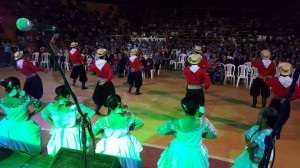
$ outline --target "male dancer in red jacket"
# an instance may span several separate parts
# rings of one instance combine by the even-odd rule
[[[128,93],[131,93],[132,87],[135,86],[136,88],[135,94],[138,95],[140,95],[140,89],[142,85],[143,80],[142,79],[142,75],[140,69],[142,65],[140,60],[137,56],[138,50],[136,49],[132,49],[130,55],[129,62],[130,60],[130,73],[129,73],[127,82],[130,86],[129,87]]]
[[[73,67],[71,72],[70,77],[71,78],[73,79],[73,86],[77,85],[76,84],[76,81],[79,75],[79,81],[82,82],[82,86],[81,89],[84,90],[88,88],[85,85],[86,81],[87,83],[87,78],[85,68],[84,66],[85,62],[80,53],[81,52],[77,50],[78,46],[78,43],[74,42],[72,42],[70,46],[71,50],[70,49],[69,54],[70,62],[71,62]]]
[[[253,83],[250,90],[250,94],[253,98],[252,108],[256,108],[257,100],[257,98],[260,94],[262,97],[262,108],[266,106],[267,100],[267,99],[270,95],[270,90],[269,85],[268,87],[264,81],[264,78],[269,76],[274,77],[276,73],[276,67],[275,63],[270,60],[271,56],[271,55],[270,51],[266,50],[264,50],[260,53],[262,60],[256,61],[257,60],[253,60],[251,63],[252,66],[257,68],[258,70],[258,75],[256,79],[254,79]]]
[[[185,97],[191,98],[196,103],[194,104],[199,105],[199,111],[202,115],[205,111],[204,106],[205,99],[203,89],[205,89],[205,90],[209,88],[211,84],[211,81],[205,70],[200,67],[199,66],[199,61],[200,63],[202,57],[198,54],[193,54],[188,57],[187,61],[192,65],[185,67],[184,72],[187,82],[187,91]]]
[[[265,83],[266,83],[268,87],[271,87],[271,91],[273,92],[274,96],[271,101],[269,105],[269,107],[275,108],[279,113],[284,100],[288,94],[293,79],[289,76],[293,73],[293,68],[291,64],[286,62],[283,62],[278,65],[280,76],[277,78],[269,78],[269,77],[265,79]],[[292,101],[300,98],[300,89],[298,85],[295,85],[295,90],[290,100]],[[290,106],[288,106],[288,108],[283,112],[287,115],[284,115],[284,119],[283,126],[287,120],[288,120],[290,112]],[[276,138],[279,139],[281,130],[281,128],[278,133]]]
[[[103,104],[106,108],[106,101],[109,96],[113,94],[115,94],[115,88],[111,80],[114,76],[112,68],[110,64],[105,60],[107,52],[105,48],[101,48],[97,50],[96,55],[96,56],[100,58],[93,64],[91,65],[89,70],[93,72],[96,72],[98,79],[93,95],[92,99],[96,105],[96,110],[95,108],[96,113],[100,114],[99,110]]]

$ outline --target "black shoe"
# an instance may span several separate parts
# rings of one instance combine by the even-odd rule
[[[277,135],[276,138],[278,141],[280,139],[280,135]]]
[[[136,91],[135,95],[141,95],[143,93],[137,92]]]
[[[88,88],[84,86],[84,87],[81,88],[81,90],[83,90],[88,89]]]
[[[254,108],[256,108],[256,104],[254,104],[250,105]]]

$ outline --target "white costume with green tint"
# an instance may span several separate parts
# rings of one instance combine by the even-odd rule
[[[187,131],[182,128],[181,120],[179,119],[180,126],[176,126],[173,119],[158,128],[159,134],[168,134],[171,132],[175,132],[175,139],[171,141],[169,145],[163,152],[160,156],[160,158],[157,164],[158,168],[209,168],[209,159],[208,150],[202,142],[202,135],[205,131],[215,135],[217,134],[217,131],[207,118],[200,118],[202,121],[200,125],[196,129]]]
[[[51,136],[51,137],[47,145],[47,148],[48,154],[53,156],[58,152],[61,147],[80,150],[82,149],[81,136],[81,127],[77,121],[77,119],[79,115],[76,105],[72,104],[74,105],[67,106],[63,104],[59,105],[55,103],[49,103],[45,109],[40,113],[43,118],[47,118],[51,117],[53,121],[53,126],[50,132]],[[88,114],[89,117],[95,114],[95,111],[87,107],[80,103],[80,107],[83,112]]]
[[[39,125],[37,125],[35,121],[29,118],[29,113],[28,106],[31,105],[36,108],[40,106],[40,101],[28,95],[26,95],[20,99],[22,99],[21,103],[13,105],[9,105],[4,103],[3,99],[0,99],[0,108],[3,109],[6,115],[0,122],[0,143],[6,146],[11,149],[15,150],[22,151],[33,154],[41,153],[42,144],[41,137],[41,130]]]
[[[110,115],[101,119],[101,117],[93,126],[93,130],[94,132],[98,130],[104,130],[103,136],[97,144],[96,147],[96,153],[98,153],[110,155],[117,156],[123,168],[141,168],[142,164],[140,156],[140,153],[143,149],[142,145],[134,135],[130,134],[129,129],[133,124],[135,128],[140,128],[143,124],[142,120],[132,114],[127,114],[123,117],[121,114],[111,113]],[[114,123],[118,123],[118,126],[114,126]]]

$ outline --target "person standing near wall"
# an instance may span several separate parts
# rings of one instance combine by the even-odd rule
[[[9,41],[10,40],[5,40],[7,41],[2,42],[3,48],[4,46],[3,60],[6,65],[4,66],[9,66],[11,63],[11,45]]]

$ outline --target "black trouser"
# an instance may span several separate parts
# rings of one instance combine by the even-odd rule
[[[264,98],[268,98],[270,95],[270,89],[268,85],[266,85],[266,84],[262,78],[258,78],[258,76],[253,82],[253,83],[250,90],[250,95],[254,97],[257,97],[261,95]]]
[[[290,114],[290,105],[289,101],[288,104],[284,110],[285,111],[281,111],[282,103],[283,98],[278,98],[274,97],[271,101],[269,105],[269,107],[272,107],[276,109],[279,115],[278,114],[279,118],[277,119],[281,121],[281,126],[279,130],[278,131],[277,135],[281,136],[280,135],[281,131],[282,128],[285,124],[289,118]]]
[[[195,104],[200,106],[204,106],[205,100],[203,89],[187,89],[187,91],[185,97],[188,98],[192,99],[195,103]]]
[[[88,79],[87,78],[85,69],[83,65],[78,65],[80,66],[73,66],[73,68],[71,72],[70,77],[71,78],[74,80],[78,80],[77,79],[79,75],[79,81],[82,82],[87,82]]]

